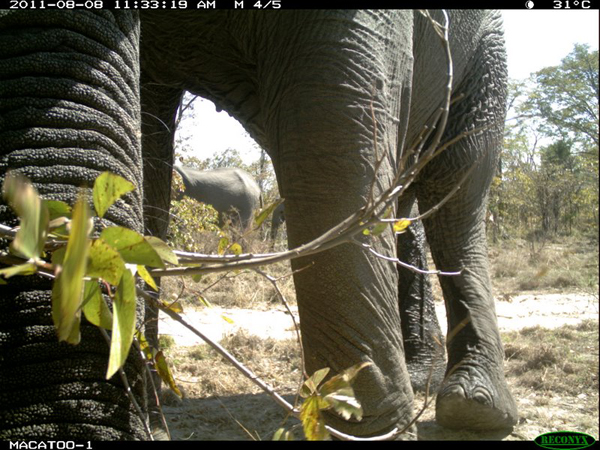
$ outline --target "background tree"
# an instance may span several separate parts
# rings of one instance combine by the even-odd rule
[[[490,228],[493,238],[513,236],[528,237],[550,237],[554,235],[592,232],[597,235],[598,219],[598,53],[583,45],[575,45],[574,49],[558,66],[545,68],[533,74],[528,80],[512,82],[509,87],[509,118],[507,122],[504,147],[497,176],[493,184],[489,208],[494,221]]]

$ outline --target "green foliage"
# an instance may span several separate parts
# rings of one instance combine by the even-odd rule
[[[177,258],[165,243],[154,237],[145,237],[132,230],[116,226],[104,228],[98,237],[90,237],[93,221],[86,197],[82,192],[73,208],[61,202],[42,200],[29,182],[22,177],[7,174],[3,188],[5,200],[13,207],[20,218],[21,224],[10,247],[11,253],[28,262],[0,270],[0,274],[6,279],[12,276],[30,274],[42,269],[48,272],[50,264],[43,259],[47,237],[67,238],[67,244],[53,251],[50,268],[54,273],[55,278],[52,290],[52,316],[59,340],[76,345],[80,340],[79,326],[81,310],[92,324],[112,331],[111,347],[107,375],[109,379],[124,364],[133,340],[136,320],[136,290],[135,273],[140,272],[143,280],[157,288],[145,266],[164,267],[166,263],[177,264]],[[124,194],[131,191],[133,185],[115,175],[104,173],[97,178],[92,193],[96,212],[102,215]],[[112,296],[112,314],[100,290],[100,285],[113,286],[117,289],[107,289],[107,295]]]
[[[257,227],[260,227],[267,219],[271,217],[277,207],[284,202],[284,199],[279,199],[274,202],[270,204],[258,212],[255,217],[254,222]]]
[[[32,274],[39,270],[53,271],[55,278],[52,291],[52,316],[59,340],[76,345],[80,340],[80,319],[82,311],[89,323],[112,332],[106,378],[110,379],[125,364],[135,336],[147,360],[152,361],[162,379],[181,397],[180,392],[162,351],[151,348],[142,333],[136,330],[136,273],[153,288],[157,287],[146,267],[164,267],[168,264],[178,264],[177,257],[164,242],[152,237],[145,237],[130,229],[114,226],[104,228],[98,236],[91,236],[94,221],[83,190],[73,208],[61,202],[49,202],[41,199],[31,184],[23,178],[9,175],[5,179],[4,196],[20,217],[21,225],[10,248],[12,254],[27,262],[0,270],[0,275],[6,279],[12,276]],[[362,420],[362,408],[356,399],[351,384],[368,362],[354,366],[324,382],[329,368],[318,371],[304,383],[301,393],[305,400],[301,407],[301,418],[307,438],[311,440],[329,438],[321,411],[332,410],[347,420]],[[132,185],[119,177],[105,173],[98,177],[92,192],[94,208],[102,216],[124,194],[131,191]],[[230,252],[241,255],[242,247],[222,236],[219,245],[219,253]],[[50,263],[43,259],[47,238],[67,238],[66,245],[54,242]],[[280,429],[274,438],[292,439],[291,433]],[[173,311],[181,312],[180,304],[164,305]],[[105,295],[112,298],[112,312],[106,302]],[[271,212],[278,204],[270,206]]]
[[[79,327],[81,306],[83,301],[84,283],[83,277],[86,273],[90,244],[88,222],[90,218],[90,214],[85,197],[80,195],[72,213],[71,230],[62,263],[57,269],[52,292],[52,316],[59,340],[74,344],[79,343],[80,339]]]
[[[118,176],[108,172],[105,172],[98,176],[93,193],[93,197],[94,207],[99,217],[103,217],[110,206],[125,193],[133,191],[135,187],[132,183]]]
[[[517,117],[517,123],[508,122],[498,174],[492,184],[489,206],[492,219],[488,224],[493,238],[514,236],[537,240],[557,235],[586,234],[597,234],[598,226],[598,53],[589,51],[586,46],[577,45],[559,66],[546,68],[534,74],[528,82],[513,82],[509,87],[509,103]]]
[[[216,235],[220,233],[218,214],[216,210],[211,206],[196,201],[188,197],[182,196],[184,190],[182,178],[176,172],[173,181],[173,193],[172,198],[179,199],[171,201],[171,214],[172,218],[169,225],[168,234],[168,240],[175,247],[185,251],[194,252],[200,252],[204,250],[203,243],[206,232]]]
[[[544,68],[534,75],[535,81],[538,88],[531,93],[523,108],[544,120],[542,124],[548,135],[560,136],[564,139],[571,138],[580,143],[585,147],[595,146],[597,151],[599,135],[598,121],[599,91],[599,66],[598,51],[590,51],[589,46],[576,44],[571,53],[564,58],[559,66]]]
[[[116,372],[119,368],[123,367],[128,355],[132,343],[135,330],[136,314],[136,293],[135,280],[133,275],[129,270],[125,270],[118,285],[113,301],[113,317],[111,345],[110,351],[109,362],[107,370],[106,379],[110,379]]]
[[[329,368],[320,369],[305,381],[301,389],[300,394],[305,400],[301,406],[300,417],[307,440],[321,440],[329,438],[329,433],[325,427],[325,423],[321,411],[332,409],[348,421],[353,417],[360,421],[362,417],[362,409],[354,394],[351,385],[360,371],[370,363],[361,363],[353,366],[339,374],[332,377],[323,383],[330,370]]]
[[[40,199],[32,185],[27,182],[21,175],[8,173],[5,179],[4,186],[4,197],[21,219],[20,227],[14,239],[11,244],[11,252],[26,259],[35,258],[39,258],[42,252],[48,231],[49,213],[47,205]]]

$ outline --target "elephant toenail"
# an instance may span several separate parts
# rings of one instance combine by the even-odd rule
[[[493,406],[493,401],[492,397],[489,392],[485,389],[481,387],[478,387],[473,390],[472,397],[473,400],[483,405],[489,406]]]

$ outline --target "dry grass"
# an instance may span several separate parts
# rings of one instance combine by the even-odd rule
[[[230,440],[270,440],[277,429],[283,426],[290,428],[297,425],[297,421],[287,416],[280,406],[240,373],[227,361],[213,350],[204,345],[194,347],[172,348],[167,351],[178,384],[184,393],[184,401],[180,400],[172,393],[163,394],[164,410],[174,439]],[[221,344],[265,382],[270,385],[293,404],[302,378],[300,353],[298,343],[293,340],[262,339],[240,332],[224,339]],[[303,435],[298,431],[297,436]]]
[[[562,395],[577,396],[583,394],[598,394],[598,321],[585,321],[576,326],[567,326],[554,330],[550,330],[539,327],[526,328],[516,332],[505,334],[505,350],[508,374],[517,378],[520,386],[540,391],[551,392]]]
[[[566,429],[598,436],[598,321],[586,321],[577,326],[567,326],[552,330],[536,327],[503,334],[505,346],[507,380],[518,403],[520,421],[508,440],[530,440],[545,432]],[[253,438],[269,439],[273,431],[285,422],[286,417],[275,403],[234,369],[220,356],[205,346],[186,348],[170,348],[167,352],[174,368],[175,377],[187,396],[183,403],[167,396],[165,408],[175,434],[195,432],[195,438],[210,439],[251,439],[241,426],[256,433]],[[285,341],[265,340],[239,333],[226,339],[221,343],[280,393],[288,395],[288,401],[292,401],[301,376],[299,352],[297,342],[290,340]],[[435,424],[433,403],[418,424],[420,439],[444,439],[461,440],[504,437],[445,430]],[[186,405],[185,410],[195,421],[181,419],[181,405]],[[208,429],[200,428],[214,420],[219,422]],[[420,406],[424,399],[419,395],[415,405]]]
[[[255,394],[261,392],[259,388],[244,377],[227,361],[215,351],[205,345],[200,345],[191,348],[176,350],[169,355],[175,370],[175,377],[182,382],[187,393],[198,397],[221,396],[243,393],[248,394]],[[261,339],[243,332],[239,332],[221,341],[221,345],[231,352],[235,358],[254,371],[257,376],[279,391],[286,393],[292,393],[298,387],[302,376],[301,371],[298,344],[292,340],[279,341],[272,339]]]
[[[598,292],[598,242],[572,239],[566,239],[561,242],[549,242],[533,247],[523,240],[505,241],[491,247],[490,251],[492,278],[497,292],[504,294],[535,290],[582,290],[592,292]]]
[[[179,300],[186,306],[194,308],[203,306],[207,303],[225,308],[234,308],[267,309],[280,302],[274,287],[267,279],[255,272],[246,270],[246,271],[204,275],[197,283],[187,277],[165,278],[162,285],[164,295],[172,301]],[[295,292],[291,275],[292,271],[289,262],[283,262],[266,267],[261,270],[278,279],[277,285],[291,306],[295,303]],[[242,239],[244,253],[266,253],[271,252],[269,241],[262,240],[259,232],[251,232]],[[219,238],[213,234],[205,234],[203,248],[203,252],[216,254]]]
[[[562,430],[578,431],[598,437],[598,402],[599,386],[598,375],[599,353],[598,320],[583,322],[576,326],[567,326],[552,330],[536,327],[523,329],[519,331],[504,334],[507,377],[519,404],[520,423],[516,430],[526,438],[531,439],[544,432]]]
[[[536,327],[503,334],[505,346],[507,380],[518,404],[520,421],[509,439],[530,440],[543,433],[558,430],[580,431],[598,437],[598,320],[552,330]],[[268,439],[287,418],[278,406],[221,357],[205,346],[180,348],[165,340],[165,346],[177,380],[187,397],[182,401],[165,396],[166,413],[174,439]],[[534,252],[522,241],[491,248],[492,274],[496,294],[513,294],[530,289],[552,292],[582,290],[597,292],[598,278],[598,260],[597,243],[568,242],[547,244]],[[205,276],[197,283],[187,280],[165,280],[165,287],[175,296],[192,306],[198,306],[199,295],[218,306],[268,309],[277,301],[274,289],[265,279],[254,273],[229,274],[219,282],[219,275]],[[299,349],[295,341],[262,340],[239,332],[221,343],[264,380],[292,401],[301,377]],[[448,432],[435,425],[433,404],[419,422],[420,439],[482,439],[478,434]],[[292,303],[294,296],[291,276],[278,283]],[[274,276],[290,275],[289,264],[266,269]],[[417,406],[423,400],[417,396]]]

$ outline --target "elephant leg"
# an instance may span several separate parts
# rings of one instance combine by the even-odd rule
[[[168,228],[173,164],[174,154],[173,143],[177,110],[183,93],[180,89],[173,88],[147,81],[143,76],[141,85],[142,123],[142,145],[144,180],[144,217],[145,233],[165,240]],[[152,369],[153,384],[157,392],[149,389],[148,396],[150,423],[155,438],[163,438],[168,436],[156,398],[161,392],[161,377]],[[150,346],[159,349],[158,334],[158,322],[159,312],[157,306],[151,303],[146,303],[146,319],[145,336]],[[160,287],[160,278],[156,283]]]
[[[0,11],[0,55],[2,122],[0,129],[0,177],[10,170],[16,170],[30,179],[44,198],[74,203],[82,186],[90,186],[102,171],[111,171],[140,186],[142,181],[141,148],[139,138],[139,112],[138,57],[139,25],[136,13],[100,11],[96,13],[79,11]],[[109,347],[97,328],[82,319],[80,344],[74,345],[58,342],[51,314],[51,282],[38,276],[20,277],[10,278],[0,291],[0,440],[56,440],[145,439],[146,383],[143,358],[135,351],[130,352],[124,369],[133,398],[128,393],[118,374],[106,381]],[[142,190],[136,189],[104,215],[107,221],[142,232]],[[0,222],[12,226],[18,224],[6,204],[0,203]],[[138,325],[143,324],[143,307],[138,303]],[[144,417],[139,416],[131,399],[135,399]],[[6,250],[6,240],[0,244]]]
[[[484,219],[489,189],[497,159],[497,152],[502,139],[500,120],[488,129],[462,139],[426,166],[418,181],[417,195],[421,212],[426,211],[440,202],[470,169],[475,168],[461,187],[441,209],[423,222],[436,266],[440,271],[462,271],[458,276],[440,276],[448,317],[448,334],[446,342],[448,354],[448,367],[445,379],[438,393],[436,408],[437,420],[441,425],[451,428],[467,428],[477,430],[510,429],[517,421],[516,405],[510,393],[504,376],[503,361],[504,354],[497,323],[489,273],[487,247]],[[447,139],[464,129],[485,123],[492,111],[502,118],[498,104],[467,96],[455,106],[447,126]]]
[[[416,391],[423,391],[436,392],[443,380],[446,364],[444,345],[444,339],[436,315],[432,290],[428,275],[421,274],[398,265],[399,306],[406,362],[411,379],[412,388]],[[425,234],[421,220],[413,223],[404,233],[397,235],[398,259],[422,270],[428,270],[427,258],[425,248]],[[411,188],[400,200],[397,217],[416,217],[418,213],[414,200],[416,196]]]
[[[394,13],[396,22],[378,17],[380,11],[314,11],[321,16],[314,31],[305,26],[302,42],[282,54],[297,54],[297,58],[272,66],[286,73],[272,73],[270,78],[291,83],[279,87],[277,123],[269,125],[267,131],[281,193],[286,200],[285,210],[290,249],[309,242],[365,205],[374,181],[375,194],[390,185],[393,173],[395,149],[399,129],[405,122],[396,120],[407,100],[403,95],[410,86],[411,72],[412,16],[401,11]],[[326,412],[327,422],[341,431],[360,436],[379,435],[396,427],[403,428],[411,421],[413,413],[413,395],[404,359],[397,294],[397,272],[393,264],[375,257],[351,242],[293,262],[294,274],[307,372],[311,374],[326,366],[338,373],[355,364],[366,362],[371,364],[361,371],[354,385],[355,392],[364,410],[363,421],[345,420],[333,413]],[[389,230],[371,244],[383,255],[395,255],[395,238]],[[370,32],[379,24],[378,33],[387,33],[386,43],[395,47],[376,46],[376,50],[370,50]],[[365,48],[350,48],[343,42],[351,42],[357,36],[366,39]],[[379,149],[375,150],[373,128],[377,125]],[[378,156],[385,155],[377,174],[374,170]],[[371,119],[371,102],[377,119],[376,125]],[[346,67],[351,67],[356,76],[344,72]],[[329,61],[344,61],[344,64],[330,64]]]

